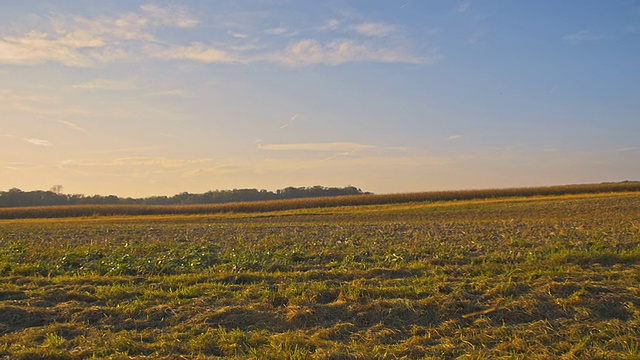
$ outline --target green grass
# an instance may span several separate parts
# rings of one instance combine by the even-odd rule
[[[640,359],[640,193],[621,193],[441,202],[428,202],[290,210],[243,214],[191,215],[0,220],[0,356],[9,359],[98,359],[159,358],[212,359],[224,357],[242,359],[584,359]]]

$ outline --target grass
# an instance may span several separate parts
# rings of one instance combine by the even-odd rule
[[[84,218],[0,220],[0,356],[9,359],[126,359],[130,358],[241,359],[552,359],[637,359],[640,352],[640,193],[613,193],[497,198],[460,201],[418,202],[211,215],[97,216]]]

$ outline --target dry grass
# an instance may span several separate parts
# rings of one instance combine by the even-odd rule
[[[393,205],[345,208],[335,211],[290,211],[274,214],[120,218],[0,221],[0,356],[9,359],[219,359],[504,359],[640,359],[640,194],[617,194],[435,203],[428,206]]]

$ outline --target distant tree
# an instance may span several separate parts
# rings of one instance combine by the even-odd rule
[[[9,207],[20,206],[19,203],[21,199],[23,191],[18,188],[12,188],[5,192],[0,193],[0,205],[4,207]]]
[[[48,191],[31,191],[25,192],[16,187],[4,192],[0,192],[0,207],[38,206],[55,205],[96,204],[137,204],[160,205],[191,204],[207,204],[237,202],[242,202],[315,197],[365,194],[360,189],[350,186],[343,188],[330,188],[317,185],[310,187],[287,187],[274,192],[265,190],[249,189],[217,190],[199,194],[192,194],[184,191],[171,197],[163,196],[156,196],[145,198],[120,198],[114,195],[104,196],[99,195],[87,196],[80,194],[67,195],[62,193],[63,185],[55,185]]]
[[[152,196],[154,197],[145,198],[143,201],[144,204],[149,205],[169,205],[171,204],[171,200],[166,196]]]
[[[72,195],[67,195],[67,200],[70,205],[78,204],[85,196],[82,194],[70,194]]]

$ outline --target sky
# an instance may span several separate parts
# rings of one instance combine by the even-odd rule
[[[294,0],[138,1],[34,0],[26,1],[0,0],[0,189],[45,190],[62,184],[64,193],[140,197],[248,188],[275,190],[290,186],[353,186],[376,193],[389,193],[590,183],[640,179],[640,1],[570,1]]]

